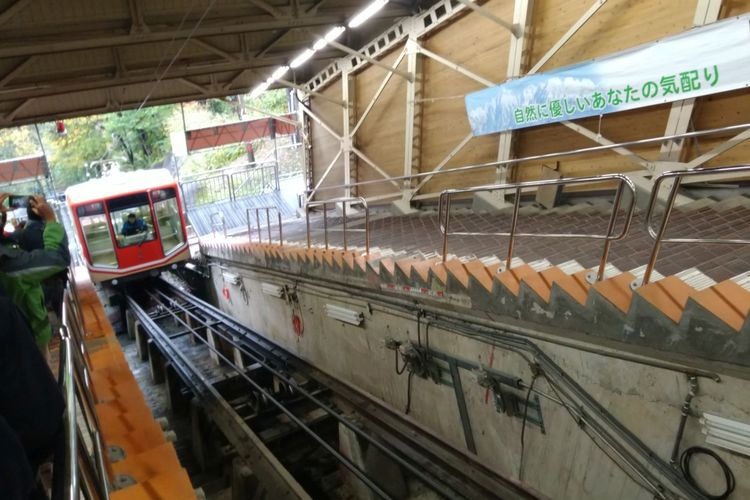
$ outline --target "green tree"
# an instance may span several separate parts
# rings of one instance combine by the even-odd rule
[[[126,169],[136,169],[147,168],[163,159],[170,150],[170,141],[168,123],[175,110],[174,106],[168,105],[121,112],[107,115],[104,124],[104,130],[113,142],[113,150],[119,153],[122,158],[121,162]]]
[[[49,163],[55,183],[58,189],[63,189],[68,186],[86,180],[85,171],[85,163],[106,158],[108,153],[111,141],[104,131],[105,114],[65,120],[67,134],[61,136],[57,134],[53,124],[46,124],[40,127],[44,130],[43,139],[47,151]]]
[[[40,149],[33,126],[26,126],[22,127],[10,128],[0,130],[0,160],[3,160],[40,153]]]

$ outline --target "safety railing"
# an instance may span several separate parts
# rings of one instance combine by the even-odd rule
[[[64,458],[55,458],[55,466],[62,465],[64,470],[62,483],[59,490],[54,492],[53,499],[78,500],[82,493],[85,498],[98,499],[109,499],[110,487],[104,457],[104,446],[91,385],[90,360],[86,346],[83,318],[80,309],[74,278],[71,277],[63,298],[62,314],[60,362],[60,380],[66,405],[64,416]],[[56,477],[55,484],[59,484]]]
[[[217,229],[220,229],[222,232],[224,237],[226,238],[227,234],[225,219],[223,212],[213,212],[210,217],[212,232],[213,236],[216,236]]]
[[[626,236],[632,221],[636,195],[635,186],[627,176],[619,174],[611,174],[598,176],[560,179],[480,186],[471,188],[446,190],[441,193],[439,200],[439,213],[440,229],[443,236],[442,255],[443,263],[448,257],[448,235],[465,236],[507,236],[508,240],[505,263],[501,270],[510,270],[513,257],[515,241],[520,237],[555,238],[575,238],[605,240],[599,266],[595,275],[589,275],[589,281],[599,281],[603,279],[610,248],[613,241],[620,240]],[[549,186],[565,186],[587,184],[609,184],[613,182],[617,183],[607,229],[604,234],[579,233],[525,233],[517,231],[521,196],[524,189]],[[509,230],[505,232],[450,232],[450,208],[452,198],[456,195],[471,193],[514,190],[515,196]],[[626,205],[623,225],[619,233],[614,232],[623,199],[623,194],[626,190],[631,194]]]
[[[249,165],[239,170],[235,167],[230,169],[222,169],[219,174],[183,179],[180,183],[183,199],[187,208],[226,201],[232,201],[247,196],[254,196],[279,189],[279,167],[276,162]]]
[[[261,212],[265,210],[266,225],[268,240],[270,244],[272,241],[272,228],[270,216],[270,211],[276,211],[278,228],[279,246],[283,246],[282,215],[278,208],[274,206],[269,206],[263,207],[248,208],[246,211],[248,234],[248,239],[252,242],[251,212],[255,212],[255,216],[257,225],[258,244],[263,242],[261,220]]]
[[[723,174],[742,173],[750,173],[750,165],[741,165],[713,168],[706,168],[665,172],[655,178],[645,219],[648,232],[654,242],[642,280],[633,282],[632,287],[635,288],[648,284],[655,266],[661,246],[665,243],[692,243],[715,244],[750,244],[750,240],[742,239],[702,238],[693,237],[689,238],[666,238],[665,236],[682,180],[689,177],[712,176]],[[662,185],[666,180],[673,180],[673,184],[669,190],[664,206],[664,212],[660,224],[656,230],[651,224],[657,206]]]
[[[308,202],[305,206],[307,248],[311,248],[310,213],[310,208],[322,207],[323,211],[324,237],[325,248],[329,249],[328,232],[328,220],[327,216],[328,206],[332,204],[341,203],[343,220],[342,224],[343,234],[343,247],[345,252],[348,248],[348,232],[364,232],[365,238],[365,253],[369,255],[370,242],[369,221],[369,208],[366,200],[362,197],[353,197],[349,198],[338,198],[312,202]],[[365,225],[363,229],[347,229],[347,205],[362,205],[365,216]]]
[[[230,177],[226,175],[217,175],[200,179],[188,181],[184,181],[180,183],[185,204],[187,208],[229,200],[231,196]]]
[[[252,169],[235,172],[229,176],[229,180],[232,200],[240,197],[257,195],[279,189],[279,180],[278,165],[274,163],[267,166],[260,166]]]

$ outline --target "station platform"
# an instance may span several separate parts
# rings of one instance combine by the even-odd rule
[[[153,415],[132,373],[98,296],[84,268],[77,268],[74,274],[83,319],[88,362],[91,376],[90,386],[105,452],[105,464],[109,474],[110,496],[113,500],[184,499],[197,498],[186,470],[182,467],[172,444],[165,436],[164,431]]]

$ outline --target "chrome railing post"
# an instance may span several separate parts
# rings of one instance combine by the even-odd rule
[[[365,213],[365,254],[369,256],[370,244],[370,234],[369,207],[367,202],[362,196],[361,201],[364,207]]]
[[[517,227],[518,215],[520,204],[522,189],[520,185],[517,185],[515,192],[515,197],[508,244],[506,262],[505,269],[506,271],[511,269],[511,264],[513,256],[515,239],[515,235]]]
[[[676,175],[667,199],[661,223],[657,232],[654,238],[654,244],[642,279],[640,285],[642,286],[648,284],[656,263],[664,235],[666,232],[668,224],[674,205],[682,179],[682,175]],[[652,199],[646,219],[647,225],[650,225],[650,218],[652,214],[652,210],[655,205],[655,199],[658,198],[658,193],[662,182],[665,177],[658,177],[655,182],[652,191]]]
[[[602,254],[597,272],[596,281],[601,281],[604,277],[608,257],[612,241],[611,237],[615,227],[620,206],[624,183],[620,179],[614,198],[612,208],[612,213],[609,220]]]
[[[308,204],[305,204],[306,231],[307,247],[307,249],[311,248],[310,223],[309,214],[309,212],[310,208]]]
[[[258,238],[258,242],[262,244],[262,235],[260,217],[260,212],[258,208],[255,208],[256,220],[257,224]]]
[[[280,212],[277,207],[278,226],[279,234],[279,246],[283,246],[283,242],[282,223],[282,216],[281,212]]]
[[[323,212],[324,232],[324,236],[325,248],[327,251],[329,247],[328,244],[328,235],[327,214],[327,203],[323,203]]]
[[[450,193],[443,192],[439,199],[439,223],[443,222],[440,213],[443,209],[443,198],[445,198],[445,217],[444,222],[441,227],[443,233],[442,256],[443,263],[445,263],[447,259],[448,243],[449,228],[450,214],[451,197]]]
[[[342,204],[343,226],[343,247],[344,251],[347,251],[347,225],[346,202],[345,200]]]
[[[270,216],[269,207],[265,208],[267,227],[267,231],[269,242],[270,245],[272,241],[271,229],[270,220]]]
[[[253,236],[252,229],[250,226],[250,212],[253,208],[249,208],[245,210],[245,217],[247,220],[247,242],[252,244],[253,240]]]

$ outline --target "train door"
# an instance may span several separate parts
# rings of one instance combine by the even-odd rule
[[[159,260],[163,257],[162,248],[157,236],[155,223],[149,200],[148,192],[141,192],[107,200],[107,206],[113,231],[120,268],[128,268]]]

